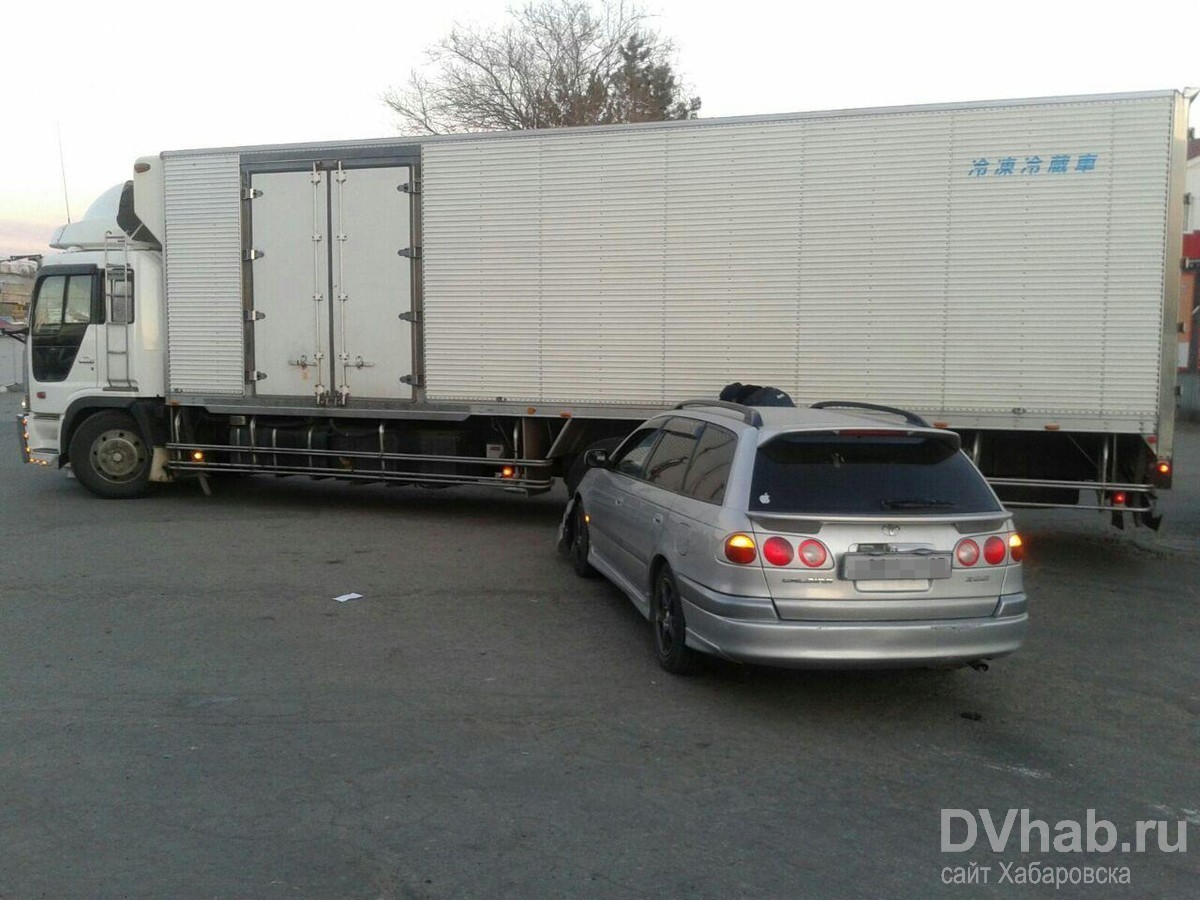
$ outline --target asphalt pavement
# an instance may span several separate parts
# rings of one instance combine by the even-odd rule
[[[527,498],[476,490],[429,490],[262,477],[216,482],[209,498],[193,483],[168,486],[143,501],[101,501],[63,473],[19,464],[15,394],[0,394],[0,795],[0,898],[790,897],[1067,896],[1162,897],[1195,895],[1200,847],[1198,635],[1200,631],[1200,427],[1182,425],[1163,531],[1115,531],[1093,513],[1023,513],[1033,631],[1026,648],[980,672],[806,673],[714,664],[693,679],[670,677],[653,663],[651,630],[613,586],[577,579],[553,548],[563,493]],[[1048,825],[1099,817],[1130,837],[1138,820],[1192,828],[1188,850],[1055,849],[1020,852],[1020,820],[997,853],[988,847],[980,810],[999,821],[1019,808]],[[960,853],[943,851],[943,810],[963,810],[979,824],[976,844]],[[1078,870],[1079,886],[1021,885],[1013,878],[1045,869]],[[965,843],[961,816],[950,842]]]

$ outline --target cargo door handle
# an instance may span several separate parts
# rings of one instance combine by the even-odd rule
[[[91,358],[87,357],[80,357],[76,360],[82,364],[90,365],[94,364],[95,360]]]

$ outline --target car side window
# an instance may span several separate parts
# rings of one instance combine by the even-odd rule
[[[715,504],[722,504],[738,440],[734,433],[719,426],[708,424],[699,438],[691,465],[687,472],[683,485],[683,493],[702,501]]]
[[[650,483],[677,493],[682,491],[687,470],[697,443],[697,437],[703,427],[703,423],[683,418],[672,418],[663,428],[661,437],[646,465],[645,476]]]
[[[656,426],[639,430],[629,437],[614,454],[611,460],[611,468],[618,472],[638,478],[642,478],[646,462],[659,436],[660,432]]]

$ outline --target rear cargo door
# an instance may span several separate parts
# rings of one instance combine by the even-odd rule
[[[412,241],[410,183],[413,171],[407,166],[350,169],[337,162],[303,171],[252,174],[251,236],[253,315],[253,365],[258,395],[306,397],[319,404],[348,404],[355,400],[410,400],[413,396],[413,268],[419,253]]]
[[[255,193],[252,209],[253,347],[254,368],[258,371],[257,391],[258,395],[307,396],[324,403],[331,385],[329,312],[328,173],[319,171],[255,174],[250,182]]]
[[[338,399],[408,399],[412,397],[413,356],[412,315],[413,264],[420,251],[412,246],[409,183],[412,175],[409,167],[339,169],[330,172],[333,231],[333,286],[334,384]]]

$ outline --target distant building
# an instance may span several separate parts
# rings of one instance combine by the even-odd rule
[[[5,315],[20,319],[26,318],[40,257],[36,256],[26,256],[0,260],[0,315]]]

